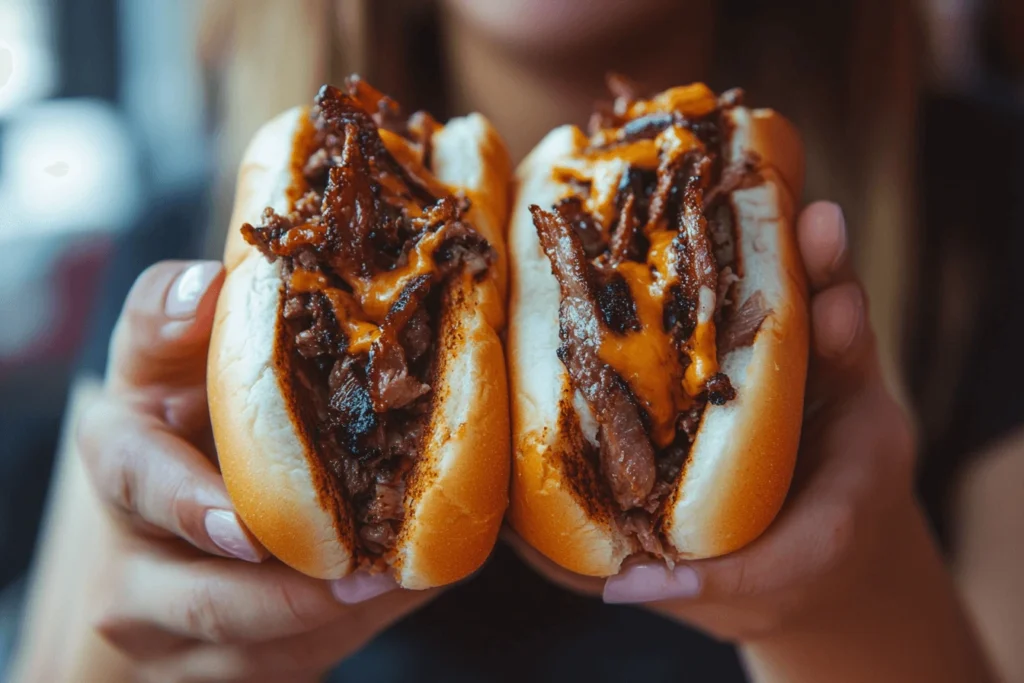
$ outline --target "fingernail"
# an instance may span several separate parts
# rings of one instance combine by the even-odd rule
[[[836,223],[839,232],[838,237],[839,246],[830,268],[831,272],[836,272],[840,267],[845,257],[848,241],[847,231],[844,213],[840,205],[834,203],[834,207],[836,214]]]
[[[236,558],[255,563],[262,561],[262,555],[256,548],[241,525],[237,516],[232,512],[226,510],[212,509],[205,514],[205,528],[211,540],[223,551]]]
[[[685,565],[678,565],[671,571],[665,564],[636,564],[625,569],[619,574],[608,579],[605,583],[603,598],[604,602],[613,604],[626,603],[641,603],[658,601],[676,598],[687,598],[696,596],[700,587],[699,577],[694,569]]]
[[[398,584],[390,574],[384,573],[371,574],[364,572],[355,572],[343,578],[331,582],[331,589],[335,599],[344,604],[355,604],[363,602],[398,588]]]
[[[165,304],[165,314],[170,318],[182,320],[194,318],[200,302],[210,285],[220,272],[221,264],[215,261],[204,261],[194,263],[185,269],[177,278],[169,290]]]

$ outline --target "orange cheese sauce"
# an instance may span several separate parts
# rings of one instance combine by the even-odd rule
[[[330,286],[323,274],[302,269],[293,272],[290,284],[292,291],[304,293],[321,292],[330,300],[339,323],[349,340],[348,352],[354,355],[367,352],[380,334],[379,329],[392,305],[412,279],[433,273],[434,267],[433,254],[444,240],[444,228],[423,236],[409,255],[406,264],[372,278],[358,279],[351,283],[352,293]],[[412,176],[420,180],[433,195],[440,197],[452,194],[452,190],[433,176],[422,164],[417,151],[404,138],[381,128],[379,133],[387,149],[399,164]],[[423,212],[418,203],[410,196],[398,178],[388,173],[375,173],[375,179],[381,186],[384,198],[403,207],[411,217],[420,217]],[[297,241],[317,242],[326,226],[312,225],[298,231],[290,231],[288,238]]]
[[[441,228],[422,237],[409,255],[407,263],[390,271],[384,272],[371,279],[357,280],[352,283],[354,292],[359,301],[367,319],[382,323],[390,307],[409,283],[417,277],[432,273],[434,269],[433,254],[443,241],[445,230]]]
[[[687,367],[683,382],[684,387],[689,395],[697,395],[702,389],[707,380],[719,371],[716,345],[715,326],[713,322],[709,321],[697,324],[694,334],[688,345],[688,349],[691,360],[691,364]]]
[[[678,381],[671,380],[681,375],[678,356],[671,338],[663,329],[663,309],[664,281],[645,264],[634,262],[623,262],[617,269],[627,282],[635,302],[637,315],[642,329],[624,335],[610,334],[603,339],[598,352],[602,360],[615,369],[630,386],[651,417],[652,424],[651,437],[658,447],[668,446],[675,437],[675,423],[678,412],[688,402]]]
[[[650,244],[645,263],[627,261],[615,267],[629,287],[635,303],[640,329],[622,334],[605,334],[598,355],[627,382],[652,419],[651,438],[658,447],[667,447],[674,440],[677,415],[689,407],[693,398],[702,392],[708,379],[719,371],[713,321],[706,313],[707,306],[699,304],[700,315],[693,335],[684,348],[691,361],[684,372],[676,345],[663,326],[665,296],[674,283],[676,253],[671,244],[678,233],[663,223],[649,227],[647,238]],[[702,143],[689,129],[672,124],[655,137],[616,145],[617,129],[602,130],[580,145],[580,152],[561,162],[554,170],[554,181],[567,184],[573,181],[590,184],[589,196],[584,198],[584,207],[608,233],[616,218],[616,195],[623,177],[631,167],[651,171],[674,162],[689,152],[703,149]],[[718,107],[717,97],[706,85],[696,84],[666,90],[653,98],[634,102],[618,114],[628,120],[651,114],[675,112],[691,118],[704,117]]]
[[[432,273],[434,269],[433,254],[443,241],[445,232],[443,228],[422,237],[411,253],[406,264],[372,278],[358,279],[352,282],[353,294],[330,286],[322,273],[300,269],[293,272],[290,284],[292,291],[306,293],[321,292],[331,300],[337,320],[350,340],[348,350],[352,354],[367,352],[380,333],[379,328],[391,307],[408,284],[415,278]]]
[[[330,299],[340,326],[349,340],[348,352],[354,354],[368,352],[372,344],[380,334],[379,327],[363,319],[361,308],[351,294],[340,289],[329,286],[325,277],[320,273],[297,268],[292,275],[290,286],[292,291],[304,293],[321,292]]]
[[[717,107],[717,97],[705,84],[698,83],[689,85],[671,88],[662,92],[649,100],[638,100],[630,105],[625,113],[627,118],[632,119],[654,113],[670,113],[675,112],[688,117],[699,118],[712,113]]]
[[[437,179],[431,171],[425,168],[422,162],[422,153],[404,138],[385,129],[379,129],[378,131],[385,146],[394,159],[412,176],[420,180],[433,195],[440,197],[453,193],[451,188]]]

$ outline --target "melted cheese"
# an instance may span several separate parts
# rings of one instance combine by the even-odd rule
[[[704,389],[707,380],[719,371],[713,318],[716,292],[702,290],[697,305],[697,325],[684,350],[691,360],[684,373],[676,345],[664,328],[665,295],[676,282],[674,275],[677,255],[671,245],[678,233],[661,223],[647,228],[650,245],[645,263],[623,262],[615,268],[630,287],[641,329],[623,334],[607,334],[602,340],[598,355],[627,382],[651,418],[651,437],[657,446],[665,447],[674,440],[676,419]],[[692,131],[680,125],[670,125],[654,138],[615,144],[619,129],[601,130],[588,141],[584,138],[576,144],[579,152],[561,161],[553,170],[555,182],[569,184],[574,181],[591,185],[583,204],[607,233],[615,220],[617,190],[630,167],[651,171],[672,163],[693,150],[703,150],[703,144]],[[676,113],[689,118],[699,118],[715,112],[718,103],[716,95],[702,83],[667,90],[649,100],[637,100],[617,113],[627,120],[658,113]]]
[[[291,291],[304,293],[321,292],[330,300],[339,324],[349,341],[347,351],[353,355],[369,351],[370,347],[380,334],[379,327],[363,319],[359,304],[349,292],[329,286],[323,274],[302,269],[296,269],[292,275],[290,285]]]
[[[675,161],[691,150],[702,149],[703,145],[696,136],[689,130],[680,126],[674,125],[667,128],[659,134],[656,141],[660,152],[664,155],[663,163],[670,163]]]
[[[371,320],[382,323],[391,306],[398,298],[407,285],[415,278],[432,273],[434,269],[433,254],[443,241],[446,230],[442,227],[434,232],[424,235],[408,255],[408,260],[406,264],[368,279],[359,279],[352,283],[354,291],[367,317]]]
[[[694,334],[689,343],[688,347],[691,363],[686,370],[683,382],[686,391],[690,396],[695,396],[701,392],[707,380],[719,371],[715,340],[715,326],[713,322],[697,323]]]
[[[366,353],[380,334],[380,327],[391,307],[412,280],[435,272],[434,253],[443,242],[446,231],[443,227],[433,232],[423,235],[410,253],[405,264],[371,278],[356,278],[350,283],[352,293],[330,286],[324,274],[299,268],[293,272],[290,283],[291,291],[302,293],[321,292],[330,300],[340,327],[349,340],[348,353],[355,354]],[[408,175],[420,181],[429,192],[439,198],[453,194],[453,190],[434,176],[422,163],[423,152],[404,138],[388,130],[379,128],[378,132],[387,150]],[[409,217],[421,217],[424,209],[412,197],[399,176],[371,167],[371,173],[380,186],[384,199],[403,208]],[[321,241],[325,226],[311,225],[287,232],[287,239],[295,243],[316,243]],[[375,102],[383,96],[365,83],[360,83],[359,103]],[[293,161],[297,177],[301,177],[301,170],[309,151],[307,143]],[[308,125],[307,135],[311,140],[312,126]]]
[[[631,119],[655,113],[678,113],[684,116],[695,118],[703,117],[713,112],[718,107],[717,97],[707,86],[701,83],[671,88],[660,93],[650,100],[638,100],[630,104],[625,113],[627,118]]]
[[[623,262],[617,269],[627,282],[634,300],[641,329],[621,335],[609,334],[603,338],[598,355],[619,373],[629,384],[651,418],[652,423],[651,436],[657,446],[665,447],[674,440],[676,416],[686,400],[679,383],[666,378],[679,377],[680,371],[678,356],[671,338],[663,329],[663,308],[664,284],[659,274],[653,276],[648,265],[634,262]]]
[[[422,164],[422,152],[414,148],[414,145],[404,138],[390,131],[383,129],[379,129],[379,134],[385,146],[394,159],[412,176],[420,180],[435,197],[441,197],[454,193],[451,188],[436,178],[433,173]]]
[[[445,230],[441,228],[422,237],[411,252],[405,264],[371,278],[357,278],[352,282],[353,294],[330,287],[322,274],[298,269],[293,273],[291,285],[293,291],[304,292],[322,291],[331,300],[340,325],[350,340],[349,352],[356,353],[367,350],[379,334],[379,329],[392,305],[411,281],[421,276],[431,274],[434,270],[433,254],[443,241]]]

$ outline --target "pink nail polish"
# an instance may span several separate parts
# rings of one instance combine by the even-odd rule
[[[839,247],[837,251],[831,267],[831,272],[836,272],[846,256],[846,252],[848,244],[848,238],[844,212],[839,204],[834,204],[836,215],[836,224],[838,228]]]
[[[221,264],[215,261],[205,261],[195,263],[186,268],[177,278],[171,286],[165,302],[165,313],[170,319],[186,320],[194,317],[199,304],[210,285],[220,272]]]
[[[367,601],[373,598],[396,589],[398,585],[392,576],[386,573],[370,574],[363,572],[356,572],[343,578],[331,582],[331,589],[335,599],[344,604],[355,604]]]
[[[643,603],[678,598],[689,598],[697,595],[700,587],[699,577],[693,568],[685,565],[678,565],[671,571],[664,564],[653,563],[636,565],[624,569],[621,573],[608,579],[605,584],[603,598],[606,603]]]
[[[254,563],[262,560],[261,554],[255,547],[242,527],[240,522],[234,513],[226,510],[212,509],[207,511],[204,522],[207,533],[215,545],[233,557]]]

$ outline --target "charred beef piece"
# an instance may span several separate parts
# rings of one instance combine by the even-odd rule
[[[606,332],[603,328],[600,312],[587,271],[587,263],[580,240],[570,225],[559,215],[531,206],[531,212],[541,243],[561,288],[561,302],[559,315],[561,344],[558,352],[575,388],[583,395],[600,425],[601,467],[609,483],[613,497],[624,510],[641,507],[654,485],[655,473],[654,452],[636,406],[626,386],[598,356],[599,341]]]
[[[605,273],[599,272],[593,273],[596,299],[602,319],[609,329],[618,334],[624,334],[630,331],[636,331],[640,329],[640,325],[637,315],[635,302],[628,285],[622,275],[615,271],[609,271]]]
[[[399,335],[413,317],[429,291],[431,276],[424,275],[409,283],[389,311],[380,330],[380,334],[371,347],[367,369],[369,393],[375,411],[381,413],[406,406],[430,390],[429,386],[419,381],[409,373],[405,350],[399,342]]]
[[[575,231],[579,239],[585,254],[588,259],[596,258],[604,251],[607,245],[601,226],[591,214],[584,209],[582,201],[577,197],[572,196],[561,199],[555,206],[556,211],[569,223]]]
[[[638,242],[640,222],[636,214],[637,196],[631,189],[627,189],[621,207],[615,229],[612,235],[608,261],[611,267],[628,260],[640,260],[640,251]]]
[[[724,314],[718,329],[718,345],[719,353],[723,355],[737,348],[753,344],[756,335],[765,319],[771,312],[767,305],[764,295],[761,291],[757,291],[740,305],[732,308]]]

